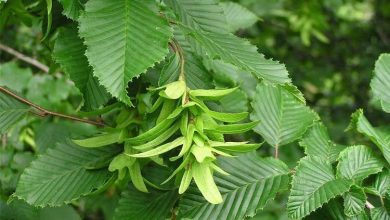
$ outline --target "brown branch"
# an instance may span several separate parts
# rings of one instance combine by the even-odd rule
[[[18,59],[30,64],[36,67],[46,73],[50,72],[49,71],[49,67],[43,64],[37,60],[27,56],[11,48],[6,45],[0,43],[0,50],[2,50],[14,56]]]
[[[2,92],[16,99],[21,102],[26,104],[36,109],[39,112],[31,112],[41,117],[52,116],[54,116],[59,117],[64,119],[76,121],[90,124],[98,126],[104,126],[104,123],[76,117],[63,114],[55,112],[50,111],[21,97],[14,93],[0,86],[0,92]]]

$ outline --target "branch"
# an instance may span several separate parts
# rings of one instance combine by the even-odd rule
[[[18,59],[30,64],[36,67],[46,73],[50,72],[49,71],[49,67],[43,64],[37,60],[27,56],[5,45],[0,43],[0,50],[2,50],[14,56]]]
[[[62,114],[60,113],[50,111],[21,97],[14,93],[0,86],[0,92],[2,92],[16,99],[21,102],[30,106],[39,111],[37,112],[32,112],[35,114],[41,117],[45,117],[51,115],[51,116],[55,116],[69,120],[71,120],[90,124],[98,126],[104,126],[104,123],[76,117]]]

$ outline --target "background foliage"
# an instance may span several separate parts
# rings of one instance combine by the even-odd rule
[[[216,175],[217,184],[229,181],[237,184],[221,189],[225,192],[233,191],[247,197],[243,188],[246,182],[253,182],[253,189],[269,186],[284,188],[293,187],[291,194],[286,190],[277,195],[274,200],[260,200],[256,207],[265,207],[256,214],[256,208],[248,207],[251,212],[235,214],[239,216],[249,215],[256,219],[280,219],[297,218],[312,213],[308,218],[332,218],[336,219],[363,218],[366,194],[352,184],[364,182],[368,189],[384,198],[389,196],[387,189],[381,188],[381,184],[389,185],[389,176],[386,170],[376,177],[372,175],[380,172],[386,163],[375,156],[380,152],[373,143],[383,151],[384,158],[389,161],[389,153],[384,150],[389,147],[389,140],[382,131],[389,131],[390,115],[382,110],[380,101],[374,98],[370,85],[376,61],[382,53],[390,52],[390,2],[385,0],[329,0],[325,1],[253,0],[221,1],[224,12],[235,18],[228,30],[218,30],[213,36],[217,39],[221,33],[231,31],[255,44],[264,55],[284,63],[293,82],[303,94],[308,108],[279,86],[257,86],[245,72],[234,67],[205,62],[201,66],[197,56],[187,55],[185,65],[201,78],[187,78],[187,84],[194,89],[198,86],[204,88],[241,86],[241,89],[220,100],[220,105],[212,108],[236,112],[260,109],[265,105],[279,107],[265,94],[278,94],[286,100],[284,108],[302,127],[293,126],[304,137],[298,142],[292,142],[294,138],[281,135],[279,139],[267,125],[273,122],[268,113],[255,112],[250,115],[251,120],[259,120],[263,122],[246,134],[228,136],[233,141],[251,140],[259,142],[263,140],[256,132],[268,142],[258,151],[261,156],[274,155],[274,146],[280,146],[279,157],[288,167],[274,159],[258,159],[251,155],[237,161],[242,167],[230,167],[228,162],[220,161],[221,166],[231,176]],[[99,81],[92,74],[93,68],[107,61],[106,57],[114,56],[106,49],[115,46],[115,38],[102,51],[96,44],[96,31],[100,31],[99,22],[81,14],[79,34],[85,39],[85,47],[72,27],[86,1],[62,1],[2,0],[0,4],[0,43],[8,46],[43,63],[44,67],[38,68],[20,60],[0,46],[0,86],[5,86],[18,94],[47,109],[73,115],[89,111],[104,104],[113,104],[109,94],[113,94],[126,104],[135,103],[140,113],[151,107],[151,100],[140,85],[144,83],[163,85],[174,80],[163,76],[173,72],[180,55],[174,54],[167,59],[172,65],[155,67],[163,72],[161,78],[156,78],[152,70],[138,78],[139,72],[148,67],[148,63],[138,62],[136,67],[124,61],[112,64],[116,67],[98,70],[106,75],[99,76]],[[95,188],[71,189],[56,200],[69,202],[66,206],[38,208],[30,206],[22,200],[15,199],[10,203],[6,202],[15,191],[22,172],[39,165],[40,161],[63,156],[70,159],[59,170],[47,169],[55,175],[69,171],[85,173],[84,178],[94,171],[93,180],[84,180],[103,184],[111,177],[109,171],[91,170],[84,167],[97,163],[91,157],[104,161],[107,154],[120,152],[115,147],[101,152],[86,152],[80,149],[61,153],[52,149],[66,149],[66,139],[83,139],[99,132],[94,126],[66,121],[56,118],[39,118],[30,116],[17,119],[17,124],[5,133],[0,129],[2,136],[0,152],[0,218],[27,219],[68,219],[109,219],[130,216],[137,218],[137,210],[147,210],[151,207],[129,207],[130,199],[136,197],[143,203],[164,202],[174,205],[176,196],[170,192],[152,191],[148,194],[141,193],[133,187],[123,192],[125,185],[104,189],[102,194],[82,197]],[[287,201],[298,197],[309,188],[300,188],[299,176],[315,176],[319,181],[334,183],[342,196],[323,206],[323,202],[319,202],[306,209]],[[200,196],[195,186],[191,184],[179,208],[184,210],[185,216],[195,218],[199,211],[192,208],[194,200]],[[156,18],[137,22],[150,22],[138,26],[157,25],[162,31],[146,40],[160,45],[167,44],[169,28],[167,24],[160,23],[156,14]],[[56,205],[57,201],[34,197],[28,191],[33,187],[28,185],[16,192],[37,205],[49,204]],[[376,208],[370,211],[372,219],[385,219],[388,202],[386,198],[383,208],[376,196],[372,203]],[[245,164],[252,162],[258,176],[250,176],[244,181],[235,179],[246,169]],[[351,170],[347,163],[352,158],[367,166],[369,170]],[[130,86],[131,101],[126,95],[122,78],[129,79],[135,77]],[[166,52],[155,47],[151,60],[163,60]],[[320,116],[322,122],[314,125],[306,132],[305,121]],[[121,19],[119,9],[126,10],[113,3],[112,10],[118,12],[110,18],[114,23]],[[102,54],[88,61],[86,57],[75,57],[88,46],[87,54]],[[298,169],[289,187],[286,174],[294,168]],[[118,28],[109,37],[115,36],[119,39],[126,34],[126,30]],[[332,164],[345,146],[353,146],[341,153],[336,173]],[[324,187],[323,192],[329,200],[337,195],[329,188]],[[203,219],[223,218],[216,208],[210,216],[204,215]],[[135,71],[124,76],[114,71],[120,68],[128,68]],[[194,51],[201,52],[207,51],[212,57],[216,49],[196,47]],[[200,199],[198,206],[210,210],[214,207]],[[68,167],[73,155],[81,155],[78,163]],[[72,76],[75,71],[91,73],[84,78]],[[233,3],[238,3],[245,7],[243,13],[232,7]],[[252,198],[264,198],[264,191],[258,189]],[[194,34],[193,40],[207,41],[204,36]],[[128,51],[133,53],[142,52],[142,48],[135,47]],[[94,29],[82,25],[89,22],[96,22]],[[317,172],[313,172],[312,167],[318,168],[324,175],[319,177]],[[287,123],[280,122],[280,129],[289,129]],[[20,115],[24,114],[27,107],[20,105]],[[160,178],[152,172],[146,179]],[[44,189],[48,185],[34,185],[35,189]],[[350,123],[350,115],[355,112],[349,130],[345,131]],[[380,131],[371,129],[370,124],[381,127]],[[206,24],[198,24],[204,30],[210,29]],[[211,76],[200,74],[213,69]],[[98,82],[113,89],[106,91]],[[144,130],[151,128],[151,124],[144,124]],[[113,121],[111,114],[103,120]],[[89,10],[93,11],[98,5],[91,5]],[[268,196],[272,197],[277,193],[270,191]],[[40,174],[30,173],[32,179]],[[246,103],[247,98],[253,100],[252,104]],[[8,100],[0,95],[0,102]],[[263,168],[271,166],[275,170],[267,170]],[[227,192],[226,200],[233,196]],[[111,76],[117,79],[113,85]],[[161,211],[170,211],[168,206]],[[296,113],[288,109],[299,109]],[[365,158],[358,157],[364,152]],[[183,43],[183,51],[188,50]],[[125,55],[116,53],[119,58]]]

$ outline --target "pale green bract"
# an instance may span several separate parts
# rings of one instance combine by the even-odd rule
[[[128,82],[143,73],[149,68],[154,66],[156,62],[162,61],[168,52],[168,42],[172,36],[172,30],[166,21],[155,12],[149,9],[150,2],[139,0],[115,0],[111,1],[99,0],[90,0],[86,5],[85,13],[80,19],[80,34],[85,40],[87,47],[86,55],[94,70],[94,74],[110,93],[126,104],[131,105],[131,101],[127,94]]]

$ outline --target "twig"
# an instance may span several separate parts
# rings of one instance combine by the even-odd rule
[[[277,160],[279,157],[279,147],[277,143],[275,146],[274,158],[275,157]]]
[[[368,201],[367,200],[365,204],[368,209],[374,209],[375,207]]]
[[[179,80],[185,81],[185,69],[184,71],[185,60],[182,48],[181,47],[177,41],[175,40],[177,39],[173,39],[173,44],[171,45],[175,47],[174,48],[173,50],[178,52],[180,59],[180,71]]]
[[[6,147],[7,143],[7,134],[4,134],[0,135],[1,136],[2,146],[4,149]]]
[[[21,97],[14,93],[0,86],[0,92],[2,92],[16,99],[21,102],[26,104],[34,108],[40,112],[31,112],[41,117],[45,117],[51,115],[51,116],[55,116],[66,119],[76,121],[90,124],[98,126],[104,126],[104,123],[76,117],[62,114],[60,113],[50,111]]]
[[[14,56],[18,59],[30,64],[36,67],[46,73],[50,72],[49,71],[49,67],[36,60],[21,53],[5,45],[0,43],[0,50],[2,50]]]

